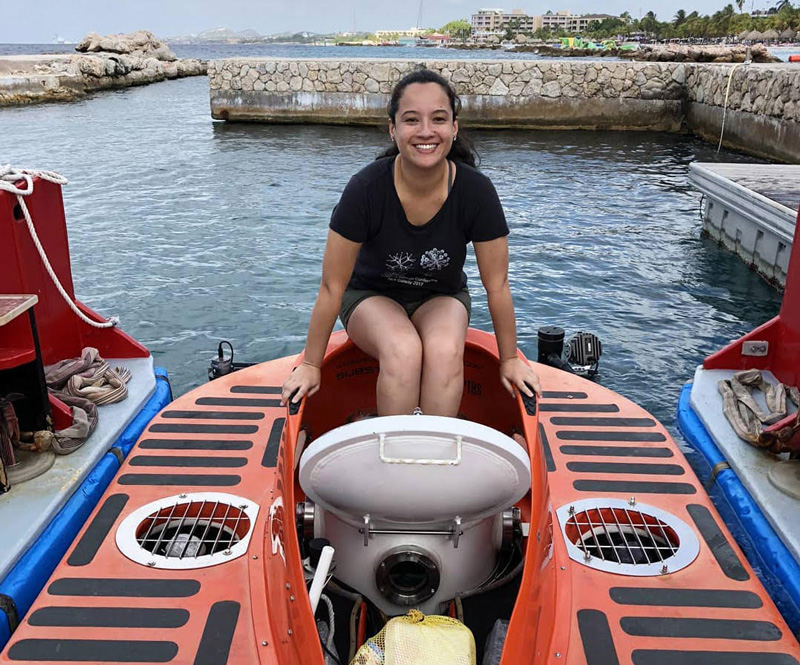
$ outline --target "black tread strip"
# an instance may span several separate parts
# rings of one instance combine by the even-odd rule
[[[178,654],[178,645],[170,641],[110,640],[52,639],[23,639],[13,644],[8,653],[9,658],[13,660],[29,661],[90,662],[100,663],[113,662],[169,662]]]
[[[176,410],[174,411],[165,411],[160,414],[161,418],[180,419],[222,420],[262,420],[265,416],[264,412],[248,411],[230,411]]]
[[[110,496],[106,499],[83,534],[67,560],[69,566],[83,566],[92,562],[97,552],[127,503],[130,496],[123,493],[118,493]]]
[[[706,507],[698,504],[689,504],[687,510],[721,568],[727,577],[736,581],[747,581],[750,576],[711,513]]]
[[[204,439],[145,439],[138,444],[138,448],[143,449],[170,450],[215,450],[234,451],[247,450],[253,447],[253,442],[248,440],[226,440]]]
[[[763,607],[763,602],[758,595],[750,591],[746,591],[715,589],[687,589],[615,587],[610,589],[610,597],[616,603],[625,605],[683,607],[703,607],[749,609],[757,609]]]
[[[542,399],[587,399],[588,397],[587,393],[583,392],[563,391],[542,391]]]
[[[776,641],[782,638],[781,630],[773,623],[766,621],[699,618],[643,617],[622,617],[620,623],[623,631],[630,635],[645,637],[714,639],[763,641]]]
[[[666,437],[662,433],[654,432],[600,431],[584,431],[562,430],[556,432],[556,438],[563,440],[586,441],[611,442],[662,442],[666,441]]]
[[[145,467],[189,467],[193,468],[202,467],[212,467],[233,468],[245,466],[248,462],[248,458],[244,457],[216,457],[178,456],[154,455],[138,455],[131,458],[129,462],[130,466]]]
[[[174,433],[225,434],[252,434],[258,431],[258,426],[254,425],[235,425],[199,424],[188,424],[156,423],[148,427],[148,432]]]
[[[10,632],[13,633],[19,625],[19,613],[15,602],[13,598],[5,594],[0,594],[0,612],[5,613],[9,624]]]
[[[276,467],[281,436],[286,418],[278,418],[273,423],[265,450],[262,459],[262,467]]]
[[[653,494],[672,494],[687,495],[694,494],[698,491],[694,486],[686,483],[659,482],[616,480],[590,480],[578,480],[573,483],[573,487],[578,491],[609,492],[626,492]]]
[[[175,608],[101,607],[72,607],[61,606],[41,608],[28,617],[28,623],[33,626],[143,628],[176,628],[187,624],[190,615],[187,610]]]
[[[612,413],[620,411],[619,407],[615,404],[569,403],[542,403],[540,406],[540,412],[583,412]]]
[[[280,406],[280,399],[252,398],[212,397],[203,397],[195,400],[195,405],[206,406],[240,406],[263,407],[275,408]]]
[[[619,661],[606,615],[599,610],[586,609],[577,611],[578,625],[586,659],[587,665],[619,665]]]
[[[595,417],[589,416],[585,417],[575,416],[555,416],[550,418],[550,422],[554,425],[567,426],[617,427],[655,427],[657,424],[655,420],[651,418],[613,417]]]
[[[539,434],[545,458],[546,465],[546,469],[548,472],[552,472],[556,470],[556,466],[545,430],[542,424],[539,422]]]
[[[790,655],[785,653],[709,651],[653,650],[641,650],[632,651],[632,661],[634,665],[786,665],[798,665],[798,661]]]
[[[625,462],[621,463],[610,462],[580,461],[573,461],[567,463],[567,468],[573,472],[588,473],[631,474],[680,476],[686,473],[682,466],[672,464],[640,463]]]
[[[656,447],[610,446],[574,445],[563,445],[559,449],[564,455],[623,457],[664,458],[670,458],[674,456],[673,451],[668,448]]]
[[[105,578],[62,578],[54,581],[49,585],[47,591],[51,595],[65,596],[126,597],[149,598],[180,598],[193,596],[199,592],[201,586],[199,581],[186,579],[127,579]]]
[[[227,662],[240,610],[240,604],[233,601],[221,601],[213,604],[210,610],[194,661],[192,665],[223,665]]]
[[[258,386],[236,385],[230,388],[231,393],[267,394],[281,394],[282,388],[278,386]]]
[[[231,486],[239,484],[241,480],[240,475],[214,474],[124,474],[118,478],[118,484],[122,485],[151,486]]]

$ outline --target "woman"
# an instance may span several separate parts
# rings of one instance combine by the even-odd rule
[[[470,144],[458,134],[460,101],[444,78],[428,70],[417,70],[404,77],[394,88],[388,108],[390,137],[394,145],[386,154],[352,177],[332,215],[323,262],[321,286],[310,320],[304,360],[284,383],[281,402],[296,401],[319,390],[321,362],[338,312],[350,338],[363,351],[378,360],[377,407],[379,415],[411,414],[418,405],[426,415],[457,416],[463,388],[463,357],[470,312],[470,299],[463,270],[467,242],[472,242],[498,342],[501,383],[513,395],[516,388],[527,395],[540,391],[537,374],[518,356],[513,303],[507,279],[508,263],[507,224],[492,182],[475,168],[475,154]]]

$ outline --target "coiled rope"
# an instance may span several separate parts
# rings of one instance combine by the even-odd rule
[[[9,165],[0,165],[0,191],[6,191],[15,195],[26,221],[28,230],[45,268],[58,291],[71,310],[85,323],[96,328],[110,328],[119,324],[119,317],[111,317],[103,322],[97,322],[87,317],[78,307],[63,287],[54,271],[37,235],[30,213],[25,202],[25,197],[31,195],[34,188],[33,182],[34,176],[59,185],[64,185],[68,183],[67,179],[57,173],[49,171],[13,168]],[[24,188],[18,188],[15,184],[21,180],[25,182]]]

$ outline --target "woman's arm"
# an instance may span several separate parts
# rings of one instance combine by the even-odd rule
[[[304,361],[284,382],[280,403],[284,404],[294,392],[293,402],[298,402],[306,395],[310,396],[317,392],[320,382],[320,370],[331,332],[341,305],[342,296],[351,276],[361,244],[348,240],[335,231],[329,230],[323,259],[321,285],[311,315],[306,342]]]
[[[518,355],[514,306],[508,281],[508,250],[507,237],[503,236],[486,242],[473,242],[481,279],[487,294],[488,304],[498,345],[501,380],[504,386],[513,396],[515,387],[530,396],[531,392],[526,383],[530,385],[538,395],[541,391],[538,376]]]

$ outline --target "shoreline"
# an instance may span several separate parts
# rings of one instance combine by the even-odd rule
[[[41,56],[0,56],[0,107],[26,105],[47,102],[74,101],[100,90],[128,87],[153,83],[166,80],[207,74],[207,62],[195,59],[165,61],[149,58],[104,53],[100,54],[51,55]]]

